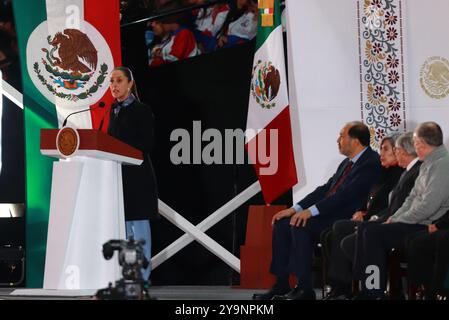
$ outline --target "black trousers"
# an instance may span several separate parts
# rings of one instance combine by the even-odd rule
[[[430,299],[434,298],[436,293],[441,292],[444,287],[444,282],[448,274],[449,266],[449,230],[440,230],[430,234],[427,230],[419,233],[408,239],[406,247],[408,266],[408,276],[410,283],[418,286],[423,284],[426,290],[426,297]]]
[[[381,221],[377,220],[378,221],[369,221],[360,223],[357,227],[356,232],[344,238],[341,243],[341,247],[347,258],[352,261],[353,269],[353,280],[362,280],[365,274],[365,271],[363,267],[364,259],[366,252],[365,243],[364,245],[365,234],[366,230],[374,226],[379,225],[385,221]]]
[[[296,276],[298,280],[298,284],[302,289],[309,290],[313,288],[312,283],[312,273],[313,255],[314,247],[319,240],[323,230],[330,227],[337,218],[332,219],[327,217],[317,216],[309,219],[305,227],[298,227],[290,226],[290,218],[285,218],[276,222],[273,228],[272,245],[272,260],[270,272],[279,278],[285,278],[292,274]]]
[[[394,223],[388,224],[373,224],[364,230],[363,235],[363,257],[360,263],[360,268],[359,273],[363,274],[362,279],[362,291],[370,295],[381,296],[386,289],[387,279],[387,260],[389,252],[394,248],[398,248],[402,247],[409,236],[420,231],[425,230],[428,226],[416,224]]]
[[[332,228],[329,235],[328,242],[324,245],[330,246],[330,254],[328,268],[328,276],[331,284],[336,285],[350,286],[352,279],[352,259],[349,259],[343,250],[341,244],[344,239],[354,233],[357,226],[362,223],[350,220],[339,220],[333,224]]]

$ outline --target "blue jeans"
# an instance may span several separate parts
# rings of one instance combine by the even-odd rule
[[[150,263],[151,259],[151,230],[149,220],[133,220],[131,221],[126,221],[126,234],[128,239],[132,235],[136,241],[141,239],[145,240],[145,244],[143,247],[144,254]],[[142,273],[144,281],[148,281],[150,276],[151,270],[151,262],[147,269],[142,269]]]

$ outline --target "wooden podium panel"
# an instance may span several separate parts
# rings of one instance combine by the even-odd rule
[[[272,287],[276,279],[269,271],[272,257],[272,230],[271,221],[273,216],[278,212],[288,207],[284,206],[265,206],[250,206],[248,216],[245,244],[240,247],[241,270],[240,275],[240,288],[245,289],[267,289]],[[294,279],[290,279],[291,284],[295,283]]]
[[[122,164],[140,165],[143,160],[143,156],[142,152],[107,134],[97,130],[91,129],[76,129],[79,136],[79,147],[77,151],[69,157],[81,156],[95,159],[115,161]],[[41,134],[40,149],[42,154],[52,157],[63,159],[65,159],[57,148],[57,136],[60,130],[58,129],[42,129]]]

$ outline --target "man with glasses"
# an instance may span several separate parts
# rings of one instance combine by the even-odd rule
[[[362,290],[357,299],[382,299],[386,290],[387,256],[391,249],[401,247],[408,236],[427,229],[432,222],[442,217],[449,208],[449,162],[449,154],[443,143],[443,134],[439,125],[434,122],[424,122],[415,129],[413,137],[414,146],[419,159],[423,162],[413,188],[403,205],[383,224],[373,225],[362,233],[365,254],[360,264],[360,270],[353,270],[361,275],[362,285]]]
[[[262,294],[255,294],[252,299],[261,300],[267,300],[275,298],[290,300],[312,300],[316,299],[312,284],[312,273],[313,251],[314,245],[319,239],[320,233],[338,220],[350,218],[355,211],[365,203],[370,189],[380,173],[381,168],[378,154],[370,148],[370,132],[367,126],[360,122],[352,122],[344,125],[337,140],[340,153],[347,157],[340,164],[335,174],[329,179],[327,183],[317,188],[291,208],[278,212],[273,218],[272,256],[271,273],[277,277],[276,283],[270,291]],[[298,280],[297,286],[291,291],[288,280],[290,274],[294,274]]]

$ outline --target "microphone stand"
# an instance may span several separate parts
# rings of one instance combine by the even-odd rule
[[[104,102],[100,102],[98,106],[93,108],[85,109],[75,112],[72,113],[67,116],[64,121],[62,125],[62,127],[65,127],[70,116],[71,117],[73,115],[84,112],[97,109],[99,108],[103,108],[105,105],[105,103]]]

